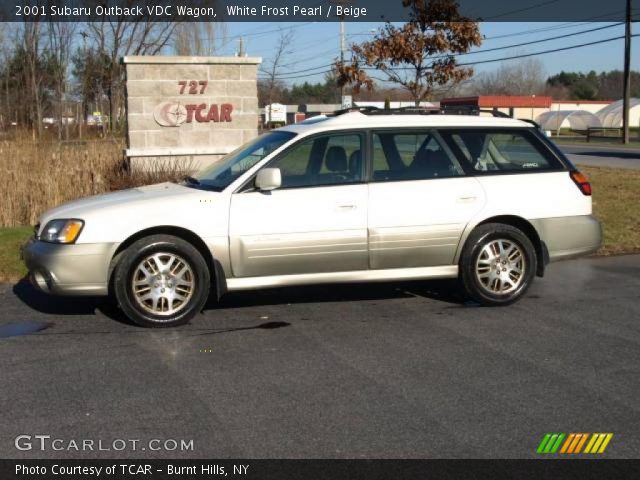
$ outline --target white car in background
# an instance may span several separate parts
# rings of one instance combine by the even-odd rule
[[[302,284],[444,278],[457,278],[470,297],[483,305],[506,305],[518,300],[550,261],[592,253],[601,245],[601,224],[592,216],[591,189],[588,181],[534,125],[518,120],[471,115],[449,115],[431,112],[366,110],[339,113],[271,131],[246,144],[206,170],[180,184],[167,183],[81,199],[46,212],[23,254],[34,284],[46,292],[61,295],[112,295],[129,318],[142,326],[163,327],[184,324],[201,311],[211,292],[217,298],[229,291]]]

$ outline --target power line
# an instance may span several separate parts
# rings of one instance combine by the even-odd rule
[[[499,58],[465,63],[458,64],[458,66],[470,66],[482,64],[499,62],[535,56],[580,48],[600,44],[611,42],[617,40],[623,39],[625,36],[618,36],[596,41],[583,43],[581,44],[563,47],[525,54],[522,54]],[[283,77],[279,77],[278,80],[286,80],[307,77],[310,75],[306,74],[307,75],[300,75]],[[399,68],[391,68],[392,71],[412,69],[409,67],[401,67]],[[314,73],[315,74],[331,73],[331,69]],[[364,67],[363,70],[379,70],[374,67]],[[640,37],[640,34],[633,34],[631,38]],[[324,68],[331,66],[332,65],[325,65]]]
[[[490,63],[501,61],[524,58],[550,53],[569,50],[577,48],[610,42],[624,38],[624,36],[619,36],[602,40],[590,42],[572,46],[564,47],[537,52],[525,54],[516,55],[499,59],[495,59],[464,63],[458,64],[458,66],[466,66]],[[636,34],[631,37],[638,37],[640,34]]]
[[[533,34],[556,30],[560,30],[570,28],[575,28],[587,25],[591,25],[595,22],[591,21],[585,21],[581,23],[569,22],[564,24],[542,28],[540,28],[511,33],[485,37],[484,38],[485,41],[490,40],[494,40],[513,37]]]
[[[571,36],[584,34],[611,28],[621,25],[623,24],[618,22],[618,24],[603,26],[563,35],[530,41],[506,46],[496,47],[489,49],[480,50],[472,52],[467,52],[458,54],[435,56],[434,60],[441,58],[455,57],[472,54],[487,53],[487,52],[496,51],[541,43],[569,37]],[[281,76],[280,79],[291,78],[300,78],[298,77],[291,77],[291,75],[298,75],[296,74],[311,72],[315,70],[320,70],[332,66],[332,64],[326,64],[295,71],[289,72],[285,76]],[[407,70],[411,68],[403,68]]]
[[[613,12],[583,19],[578,22],[568,22],[556,25],[511,33],[492,36],[484,37],[484,41],[527,35],[556,30],[560,30],[570,28],[575,28],[592,24],[597,20],[610,17],[624,13],[624,10],[619,10]],[[348,36],[369,36],[377,33],[377,30],[373,32],[365,32],[348,34]]]
[[[452,55],[455,56],[460,56],[473,54],[484,53],[518,47],[522,46],[531,45],[564,38],[607,29],[623,25],[624,21],[616,24],[599,27],[578,32],[574,32],[553,37],[515,44],[487,49],[469,52],[465,52]]]
[[[306,26],[316,23],[317,22],[306,22],[287,27],[263,31],[260,31],[252,33],[240,34],[229,37],[227,37],[223,43],[218,48],[222,48],[226,46],[234,40],[243,37],[259,36],[266,35],[271,33],[287,31],[288,30],[292,30]],[[209,41],[212,39],[207,38],[202,40]]]

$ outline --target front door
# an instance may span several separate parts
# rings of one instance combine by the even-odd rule
[[[370,185],[368,230],[369,230],[370,268],[375,269],[439,266],[452,264],[459,241],[466,225],[473,216],[480,211],[485,199],[483,188],[475,178],[465,176],[463,169],[447,147],[432,130],[378,132],[373,133],[372,181]]]
[[[263,192],[250,188],[232,195],[230,217],[230,242],[232,270],[235,277],[248,277],[361,270],[368,268],[367,236],[367,207],[368,187],[363,181],[363,135],[359,133],[342,132],[333,134],[324,134],[301,140],[288,149],[266,166],[281,169],[282,187],[269,192]]]

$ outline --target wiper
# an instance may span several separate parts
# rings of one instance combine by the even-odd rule
[[[185,176],[184,179],[187,183],[197,185],[201,185],[201,182],[196,178],[192,176]]]
[[[184,180],[188,185],[192,185],[194,189],[195,188],[203,190],[218,192],[222,191],[223,188],[208,184],[202,182],[196,178],[191,176],[184,176]]]

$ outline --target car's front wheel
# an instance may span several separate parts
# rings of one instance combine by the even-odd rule
[[[537,259],[534,247],[529,238],[520,230],[509,225],[501,224],[486,224],[478,227],[473,231],[467,240],[460,260],[460,275],[465,289],[471,298],[481,304],[492,306],[508,305],[518,300],[527,290],[533,281],[537,266]]]
[[[204,258],[194,246],[182,239],[171,235],[153,235],[136,241],[126,249],[114,272],[113,288],[118,304],[127,317],[139,325],[147,327],[170,327],[184,324],[201,311],[208,297],[210,286],[210,275]]]

